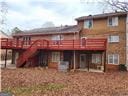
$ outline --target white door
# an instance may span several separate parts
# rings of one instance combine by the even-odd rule
[[[87,68],[86,55],[87,54],[80,54],[80,69],[86,69]]]

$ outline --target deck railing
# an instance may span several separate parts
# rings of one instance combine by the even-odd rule
[[[37,44],[35,46],[36,48],[41,49],[45,48],[49,49],[58,50],[75,50],[73,49],[78,50],[104,50],[106,49],[107,39],[103,38],[87,38],[89,39],[82,40],[78,39],[80,40],[38,40]],[[20,40],[16,40],[12,39],[2,38],[1,41],[1,48],[3,49],[7,48],[10,49],[15,48],[19,49],[17,48],[26,49],[28,48],[37,40],[31,41],[28,43],[25,42]]]
[[[68,40],[54,41],[49,41],[49,48],[58,50],[59,49],[65,50],[69,49],[74,50],[72,49],[81,50],[94,50],[98,49],[102,50],[106,49],[106,44],[107,40],[105,39],[95,39],[91,38],[89,39],[84,40],[86,41],[78,40]]]

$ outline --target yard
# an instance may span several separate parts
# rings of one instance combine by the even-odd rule
[[[2,90],[5,92],[9,92],[15,94],[15,96],[128,96],[128,73],[126,72],[118,72],[102,73],[82,72],[67,72],[69,73],[58,72],[55,70],[51,69],[35,68],[31,68],[27,69],[23,68],[24,69],[2,69]]]

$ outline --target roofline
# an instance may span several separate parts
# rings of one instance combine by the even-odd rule
[[[22,33],[20,34],[16,34],[12,35],[13,37],[22,36],[36,36],[47,35],[51,35],[64,34],[70,34],[79,33],[79,31],[76,31],[72,32],[68,32],[60,33],[62,32],[50,33],[44,33],[46,34],[39,33],[35,34],[37,33],[33,34],[30,33],[26,34],[27,33],[23,34]]]
[[[80,21],[88,19],[100,19],[109,17],[114,16],[123,16],[127,15],[127,12],[114,12],[116,13],[112,12],[114,13],[109,13],[99,14],[86,16],[82,16],[74,19],[77,21]],[[102,16],[103,15],[105,16]]]

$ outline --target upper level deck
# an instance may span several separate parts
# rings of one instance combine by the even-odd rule
[[[55,40],[57,41],[51,40],[38,40],[26,42],[20,40],[16,40],[12,39],[2,38],[1,41],[1,49],[26,49],[33,45],[34,43],[34,46],[36,48],[41,49],[56,50],[106,50],[107,39],[103,38],[97,38],[99,39],[93,38],[89,38],[81,40],[80,39],[78,40]],[[35,45],[34,42],[35,43],[36,43]]]

